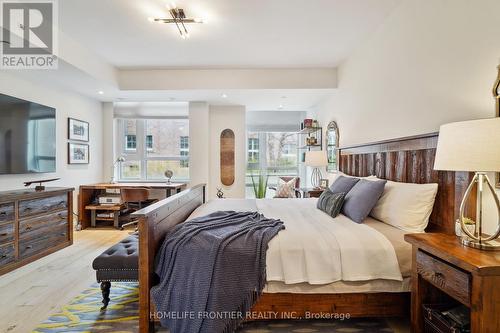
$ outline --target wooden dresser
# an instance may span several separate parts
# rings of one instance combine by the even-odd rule
[[[48,188],[41,193],[31,189],[0,192],[0,275],[22,266],[72,244],[73,238],[72,212],[73,188]]]
[[[413,245],[412,301],[412,332],[423,332],[423,317],[422,304],[455,302],[467,306],[470,310],[471,332],[489,332],[493,333],[500,332],[500,252],[493,252],[483,251],[463,246],[456,236],[436,233],[406,235],[404,239]]]

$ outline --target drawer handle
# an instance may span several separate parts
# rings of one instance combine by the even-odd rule
[[[4,259],[7,258],[7,255],[2,255],[1,254],[0,259]]]
[[[0,233],[0,237],[4,237],[8,235],[8,233],[2,233],[1,235]]]
[[[62,236],[66,236],[66,233],[64,232],[59,234]]]
[[[34,247],[32,245],[28,245],[27,247],[26,245],[26,249],[31,249]]]
[[[28,231],[29,231],[33,228],[31,227],[33,226],[30,225],[26,226],[25,230]]]
[[[3,211],[1,213],[0,211],[0,215],[4,216],[7,215],[7,212]]]
[[[66,218],[65,214],[60,213],[59,215],[58,213],[59,218],[62,220],[66,219]]]
[[[434,275],[436,278],[440,279],[444,279],[444,274],[443,274],[439,272],[435,272]]]

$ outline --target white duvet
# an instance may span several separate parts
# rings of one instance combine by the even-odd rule
[[[366,225],[355,223],[343,215],[333,218],[316,208],[316,199],[265,199],[261,200],[245,199],[212,200],[194,211],[190,218],[201,216],[220,210],[249,211],[257,211],[269,218],[279,219],[283,221],[286,229],[281,231],[271,240],[267,253],[266,265],[267,271],[267,281],[277,281],[289,284],[301,283],[316,284],[327,284],[342,280],[347,281],[366,281],[376,279],[403,280],[394,248],[387,238],[381,233]]]

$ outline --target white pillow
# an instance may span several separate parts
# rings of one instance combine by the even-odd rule
[[[428,224],[429,220],[434,204],[438,188],[438,184],[418,184],[387,181],[384,191],[377,203],[370,213],[371,216],[385,223],[407,232],[414,233],[424,232]]]
[[[279,178],[278,181],[276,193],[275,198],[296,198],[295,190],[296,178],[293,178],[287,182],[286,183],[283,179]]]
[[[370,180],[378,180],[378,178],[376,176],[372,175],[365,177],[357,177],[348,175],[340,171],[338,171],[334,173],[329,173],[327,174],[327,178],[329,181],[329,185],[332,185],[336,180],[339,176],[341,176],[353,178],[358,178]]]

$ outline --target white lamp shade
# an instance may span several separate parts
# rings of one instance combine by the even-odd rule
[[[434,168],[436,170],[461,171],[484,172],[493,172],[500,171],[500,118],[484,119],[452,123],[441,126],[439,136]]]
[[[305,160],[305,164],[306,166],[315,167],[324,167],[328,165],[328,163],[327,156],[325,151],[309,151],[307,152],[306,153]]]

